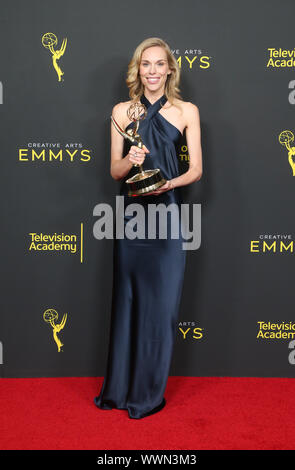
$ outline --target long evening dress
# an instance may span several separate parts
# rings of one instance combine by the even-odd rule
[[[146,223],[148,221],[147,214],[148,204],[177,204],[179,209],[179,217],[176,223],[179,227],[179,238],[169,238],[175,219],[170,219],[168,214],[168,239],[127,239],[114,239],[113,277],[113,289],[108,358],[106,372],[100,394],[93,400],[100,409],[127,409],[130,418],[139,419],[159,411],[167,404],[164,395],[170,367],[177,328],[178,314],[182,291],[187,252],[182,248],[183,236],[181,230],[180,205],[182,201],[181,188],[167,191],[159,195],[128,197],[126,180],[138,172],[138,168],[133,167],[122,181],[120,195],[124,196],[124,206],[134,203],[140,204],[145,208]],[[149,151],[143,165],[143,169],[160,168],[163,176],[168,180],[179,176],[177,147],[183,134],[178,129],[158,112],[168,99],[165,94],[152,105],[143,93],[140,99],[147,109],[147,117],[140,121],[138,132]],[[134,216],[124,215],[124,225]],[[131,122],[126,130],[134,123]],[[148,222],[145,226],[146,234]]]

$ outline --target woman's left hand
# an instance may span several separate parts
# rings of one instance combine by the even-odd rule
[[[153,191],[146,194],[142,194],[145,196],[152,195],[159,195],[174,188],[173,184],[172,184],[171,180],[167,180],[166,183],[157,189]]]

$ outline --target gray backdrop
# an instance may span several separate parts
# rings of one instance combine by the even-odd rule
[[[129,99],[125,81],[128,63],[136,46],[146,37],[159,36],[168,42],[177,59],[181,58],[181,89],[183,99],[198,105],[200,113],[204,169],[202,180],[184,189],[186,202],[202,205],[202,240],[200,249],[188,252],[183,294],[179,317],[180,321],[170,375],[197,376],[262,376],[293,377],[292,335],[281,338],[258,338],[259,322],[267,323],[265,332],[293,331],[293,251],[262,251],[262,235],[290,235],[288,242],[294,240],[294,180],[286,146],[279,143],[279,134],[285,130],[294,131],[294,107],[291,82],[295,79],[294,66],[269,67],[270,48],[294,51],[293,36],[295,5],[292,1],[201,1],[195,0],[127,1],[6,1],[2,0],[0,21],[1,143],[1,260],[2,276],[1,280],[0,373],[2,377],[67,376],[102,376],[105,370],[108,346],[112,282],[112,240],[98,240],[93,237],[94,207],[103,202],[115,207],[115,198],[120,184],[110,177],[110,112],[115,103]],[[77,252],[29,250],[31,239],[30,233],[77,235]],[[66,49],[57,62],[64,74],[60,82],[52,61],[53,53],[42,45],[41,38],[49,31],[57,36],[55,51],[61,48],[63,39],[67,39]],[[44,159],[32,159],[32,143],[60,144],[64,159],[49,161],[49,148],[45,148]],[[57,336],[64,343],[60,353],[53,336],[53,325],[44,321],[43,314],[48,308],[58,312],[57,326],[67,312],[66,324]],[[72,163],[66,152],[68,143],[78,145]],[[250,252],[251,240],[260,240],[260,252]],[[182,159],[187,150],[183,146],[179,156],[181,168],[186,169],[187,163]],[[90,159],[81,156],[81,149],[89,151]]]

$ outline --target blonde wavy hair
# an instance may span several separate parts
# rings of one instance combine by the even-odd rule
[[[182,99],[179,86],[180,80],[180,70],[177,62],[168,44],[163,40],[157,37],[151,37],[153,38],[148,38],[143,41],[136,47],[131,60],[128,65],[128,69],[126,83],[129,89],[129,96],[134,102],[139,100],[144,91],[144,86],[141,81],[139,74],[139,69],[142,56],[145,49],[155,46],[161,46],[166,52],[169,67],[171,71],[171,74],[167,75],[167,79],[165,85],[165,94],[170,103],[181,109],[180,106],[174,103],[175,99]]]

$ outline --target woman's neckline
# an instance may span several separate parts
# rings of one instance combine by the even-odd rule
[[[167,100],[167,98],[165,94],[165,93],[160,97],[153,103],[152,104],[143,92],[142,97],[145,101],[146,100],[150,107],[151,106],[155,106],[157,103],[165,98],[164,105]]]
[[[145,104],[147,108],[153,107],[155,109],[157,109],[157,107],[155,107],[160,102],[161,107],[163,107],[168,100],[165,93],[157,100],[152,104],[150,102],[147,98],[143,92],[140,99],[140,101],[144,104]],[[182,133],[180,130],[177,126],[172,123],[164,116],[158,111],[158,115],[171,126],[178,131],[178,132],[182,137],[184,134],[184,130]],[[161,100],[165,101],[163,102],[165,103],[161,104]]]

